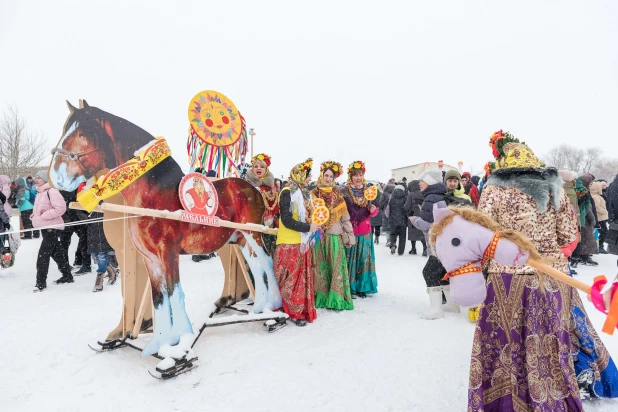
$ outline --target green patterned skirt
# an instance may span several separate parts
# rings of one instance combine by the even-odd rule
[[[316,291],[315,304],[316,308],[326,308],[340,310],[352,310],[354,307],[351,295],[347,261],[344,246],[340,235],[333,235],[325,234],[322,240],[318,241],[315,246],[316,267],[315,272],[315,293]]]

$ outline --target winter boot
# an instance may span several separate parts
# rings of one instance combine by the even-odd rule
[[[411,241],[412,248],[411,249],[409,253],[411,255],[415,255],[417,254],[416,247],[416,243],[415,241]]]
[[[428,253],[427,255],[427,246],[425,241],[422,242],[423,248],[422,257],[427,257]]]
[[[392,255],[396,254],[397,248],[396,244],[392,244],[390,248],[391,254]]]
[[[97,273],[97,275],[95,283],[93,290],[93,292],[99,292],[103,290],[103,285],[104,277],[105,273]]]
[[[427,288],[427,292],[429,295],[430,303],[430,307],[425,311],[421,314],[421,318],[431,320],[442,318],[444,314],[442,306],[442,286],[438,286],[436,287],[431,287]]]
[[[459,313],[460,309],[458,305],[454,304],[450,295],[450,285],[446,285],[442,287],[442,292],[443,292],[446,299],[446,304],[443,305],[443,310],[446,312]]]
[[[35,284],[34,292],[41,292],[45,290],[47,286],[45,281],[39,282],[37,280],[36,286]]]
[[[302,327],[306,326],[307,325],[307,321],[304,319],[296,319],[291,321],[297,325],[297,326]]]
[[[108,274],[108,285],[113,285],[117,280],[118,275],[119,273],[119,269],[115,268],[110,265],[108,265],[106,269],[106,270]]]
[[[54,281],[55,284],[74,283],[74,279],[70,272],[69,274],[65,274],[60,278]]]
[[[87,264],[83,264],[78,270],[73,273],[75,276],[79,276],[83,275],[87,273],[91,273],[91,266]]]
[[[599,248],[599,253],[602,254],[608,254],[608,251],[606,250],[602,247]]]
[[[592,257],[590,256],[584,256],[581,261],[582,264],[590,266],[598,266],[598,263],[590,258]]]

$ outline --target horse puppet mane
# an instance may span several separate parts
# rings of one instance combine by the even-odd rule
[[[464,219],[472,223],[478,224],[496,233],[499,233],[501,238],[509,240],[517,245],[521,251],[530,253],[530,258],[538,260],[543,260],[531,241],[520,233],[509,229],[504,229],[497,223],[486,213],[478,211],[469,207],[448,207],[451,213],[432,225],[429,231],[429,238],[430,246],[434,248],[437,237],[442,234],[446,226],[452,223],[455,216],[459,215]]]

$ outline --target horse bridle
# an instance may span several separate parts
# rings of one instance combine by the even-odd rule
[[[68,157],[71,160],[75,161],[85,170],[86,168],[81,161],[80,158],[99,150],[98,148],[94,148],[90,150],[83,152],[79,153],[71,152],[65,149],[59,148],[54,148],[50,151],[53,157],[56,153],[57,154]]]

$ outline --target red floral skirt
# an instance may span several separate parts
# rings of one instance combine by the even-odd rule
[[[292,320],[301,319],[311,322],[317,317],[314,297],[313,274],[311,262],[311,247],[306,253],[302,254],[300,250],[300,244],[294,245],[281,244],[276,247],[274,259],[274,268],[275,276],[281,292],[284,312],[288,314]]]

